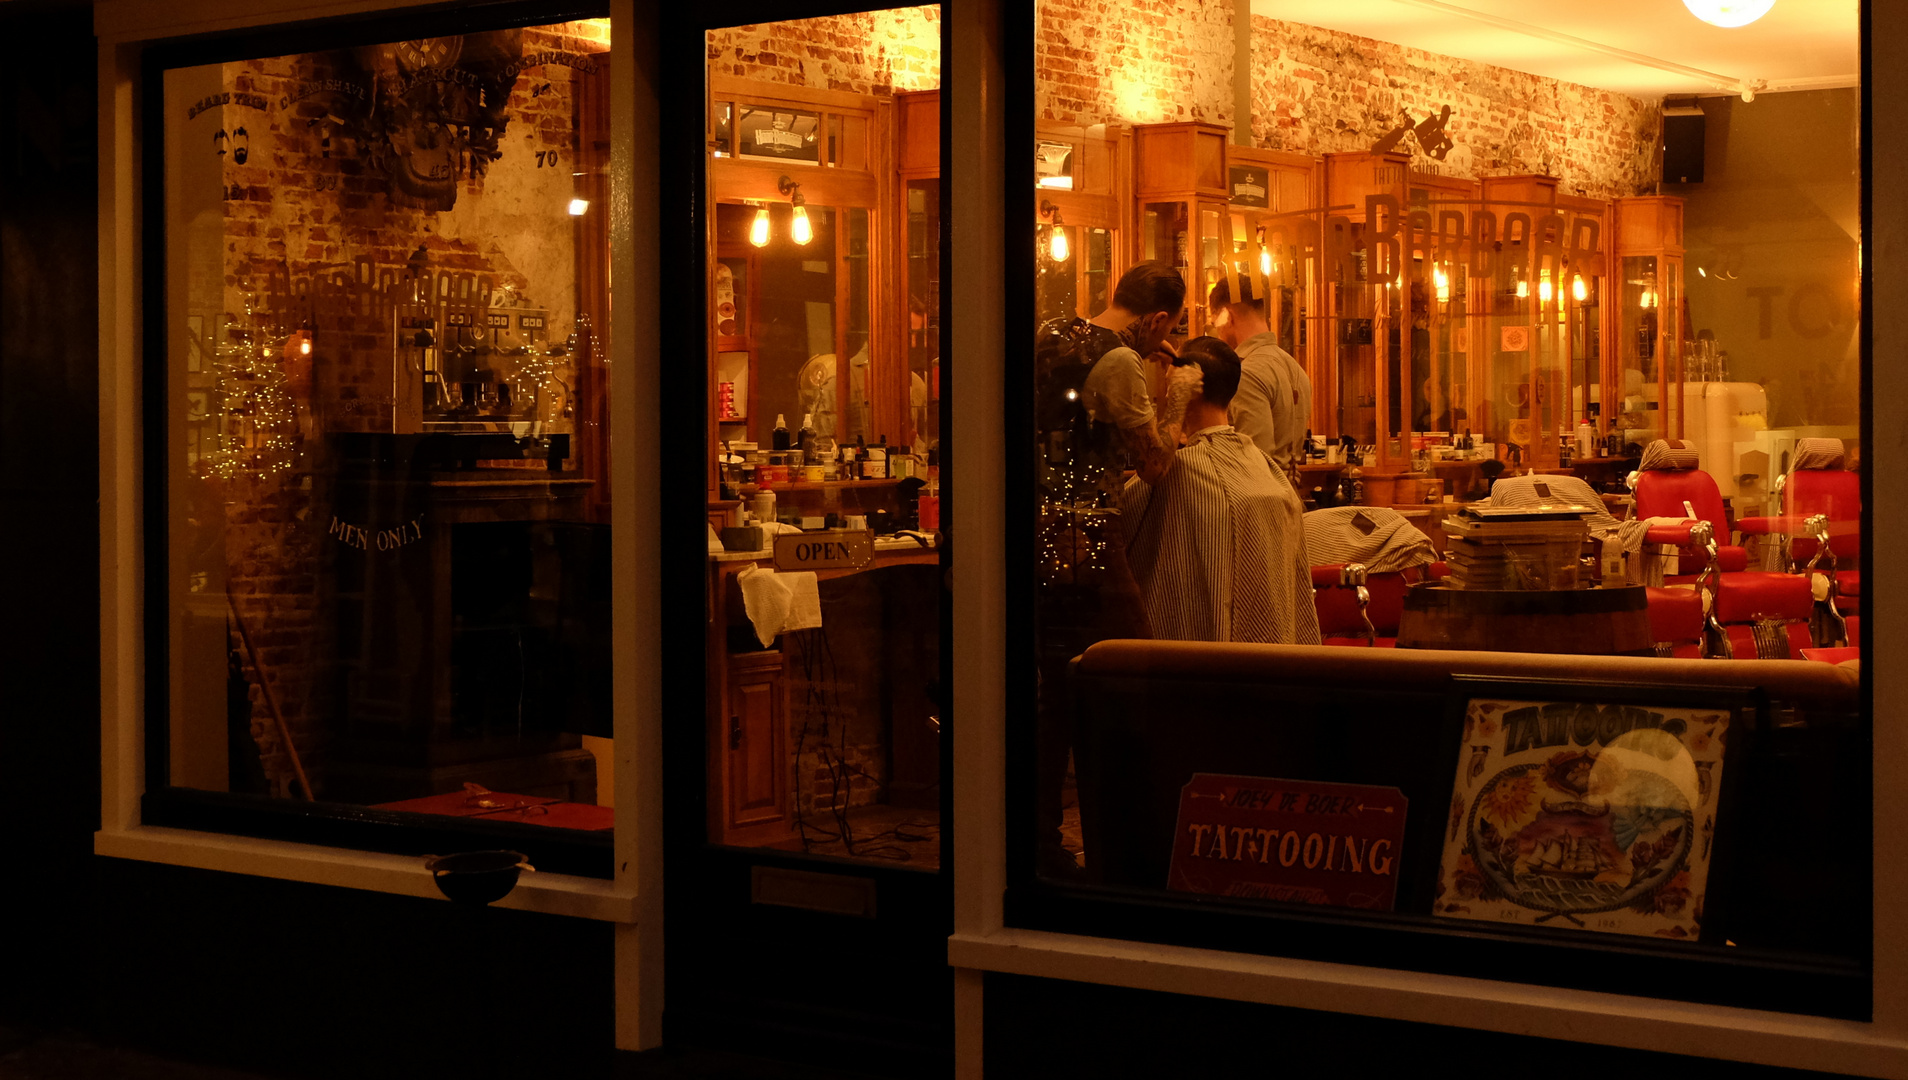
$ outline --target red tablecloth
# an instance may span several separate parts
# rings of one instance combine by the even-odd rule
[[[378,809],[482,819],[489,821],[514,821],[545,826],[591,831],[613,829],[613,808],[498,792],[491,792],[475,795],[460,791],[421,798],[378,804],[372,808]]]

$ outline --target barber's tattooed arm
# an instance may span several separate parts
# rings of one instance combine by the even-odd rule
[[[1123,430],[1129,458],[1140,478],[1150,485],[1156,485],[1174,463],[1175,457],[1173,450],[1165,445],[1155,424],[1147,424],[1144,426]]]

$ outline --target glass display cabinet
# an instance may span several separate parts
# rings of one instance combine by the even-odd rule
[[[1042,124],[1036,127],[1037,246],[1037,316],[1041,324],[1055,317],[1075,315],[1091,318],[1106,308],[1120,275],[1134,261],[1126,246],[1131,233],[1128,223],[1134,138],[1132,129],[1114,124],[1082,128]]]
[[[1228,129],[1198,122],[1139,126],[1135,131],[1136,174],[1135,193],[1138,204],[1136,261],[1161,260],[1177,266],[1187,283],[1188,302],[1186,312],[1173,336],[1179,341],[1206,333],[1206,316],[1201,299],[1224,272],[1221,265],[1223,224],[1227,217],[1229,192],[1226,173]]]
[[[1321,208],[1317,159],[1310,156],[1238,146],[1227,147],[1228,217],[1219,220],[1202,215],[1202,227],[1217,223],[1219,236],[1200,235],[1201,248],[1216,240],[1219,251],[1230,251],[1235,269],[1263,280],[1268,301],[1267,317],[1280,345],[1299,362],[1315,385],[1323,372],[1322,341],[1311,325],[1320,318],[1316,297],[1321,277]],[[1322,425],[1307,421],[1315,431]],[[1196,304],[1204,298],[1190,297]]]
[[[1683,309],[1683,200],[1665,195],[1617,199],[1614,204],[1616,268],[1621,291],[1616,298],[1617,364],[1610,383],[1615,404],[1612,428],[1625,445],[1645,446],[1655,438],[1684,438]]]
[[[1314,387],[1314,399],[1327,398],[1322,407],[1338,435],[1374,449],[1375,461],[1367,461],[1365,476],[1369,490],[1383,487],[1411,469],[1411,418],[1405,405],[1408,369],[1400,367],[1400,327],[1405,322],[1414,261],[1401,247],[1399,235],[1408,198],[1408,155],[1357,153],[1325,154],[1326,217],[1323,232],[1327,264],[1324,293],[1330,376]],[[1390,502],[1390,497],[1375,490],[1371,501]]]

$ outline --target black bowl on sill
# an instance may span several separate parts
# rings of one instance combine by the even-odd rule
[[[508,895],[517,884],[521,871],[534,871],[523,854],[514,851],[492,850],[426,857],[425,868],[432,873],[439,890],[453,902],[487,905]]]

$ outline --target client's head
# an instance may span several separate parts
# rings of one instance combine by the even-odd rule
[[[1217,337],[1203,336],[1188,341],[1180,350],[1181,362],[1197,366],[1201,375],[1201,391],[1187,404],[1183,426],[1186,431],[1195,432],[1206,427],[1227,423],[1227,409],[1238,388],[1241,374],[1241,361],[1231,347]]]

